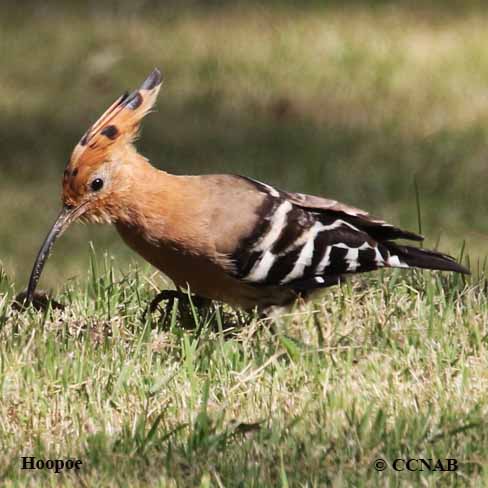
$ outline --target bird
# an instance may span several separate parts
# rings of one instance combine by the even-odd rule
[[[179,291],[188,290],[197,297],[223,302],[248,310],[289,305],[299,297],[306,299],[314,292],[340,283],[344,276],[386,268],[421,268],[469,274],[469,270],[448,255],[419,247],[397,243],[398,239],[422,242],[421,235],[396,227],[362,210],[335,200],[307,194],[288,192],[248,177],[231,174],[174,175],[157,168],[138,152],[134,144],[144,117],[152,110],[162,83],[162,74],[155,68],[137,90],[121,95],[83,135],[74,149],[64,172],[62,184],[62,209],[40,249],[32,271],[27,292],[27,302],[32,300],[45,263],[57,238],[75,221],[112,224],[128,246],[172,280]]]

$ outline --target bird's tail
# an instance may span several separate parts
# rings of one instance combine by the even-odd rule
[[[392,267],[411,267],[454,272],[466,274],[470,274],[469,270],[457,262],[453,257],[436,251],[404,245],[399,245],[390,241],[386,241],[382,243],[389,252],[390,256],[388,260],[388,265]]]

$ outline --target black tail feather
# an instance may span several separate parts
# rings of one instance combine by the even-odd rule
[[[343,214],[344,215],[344,219],[365,232],[379,242],[381,242],[399,239],[403,239],[417,241],[423,241],[424,237],[416,233],[398,228],[381,221],[370,220],[363,217]]]
[[[393,256],[398,256],[399,260],[411,267],[454,272],[465,274],[470,274],[470,271],[465,267],[458,263],[453,257],[436,251],[415,247],[403,245],[399,245],[389,241],[387,241],[382,243]]]

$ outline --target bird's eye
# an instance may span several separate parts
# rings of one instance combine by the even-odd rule
[[[92,181],[90,186],[91,186],[92,191],[96,191],[94,192],[101,190],[104,184],[103,180],[101,178],[97,178]]]

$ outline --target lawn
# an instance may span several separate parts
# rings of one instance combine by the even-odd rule
[[[86,288],[73,281],[57,298],[66,305],[65,310],[15,312],[5,297],[0,304],[0,348],[2,399],[0,410],[2,477],[16,486],[14,480],[53,486],[323,486],[388,486],[403,482],[411,486],[453,485],[475,480],[482,486],[487,480],[488,433],[486,393],[488,386],[488,307],[485,284],[468,285],[458,278],[416,274],[385,273],[326,292],[312,304],[300,305],[274,319],[257,319],[220,306],[205,314],[194,310],[180,316],[174,307],[164,321],[158,313],[142,317],[155,285],[152,276],[135,269],[117,277],[109,259],[91,267]],[[373,465],[378,458],[391,463],[398,458],[457,459],[457,472],[396,472],[390,467],[378,474]],[[21,456],[51,459],[73,457],[84,462],[79,473],[57,474],[47,471],[21,471]],[[9,289],[4,277],[2,288]]]
[[[162,5],[142,0],[107,2],[103,7],[92,1],[0,6],[0,88],[0,207],[2,211],[0,230],[0,438],[3,485],[82,486],[428,486],[466,484],[484,486],[488,482],[487,285],[486,281],[488,116],[488,15],[482,2],[382,2],[378,1],[310,2],[172,2]],[[171,284],[126,249],[112,228],[74,225],[58,243],[41,282],[65,309],[15,311],[12,298],[24,289],[37,249],[59,209],[62,172],[71,150],[91,122],[121,93],[136,86],[157,65],[166,76],[155,112],[146,119],[138,146],[156,166],[177,173],[239,172],[289,190],[320,194],[358,206],[403,227],[424,232],[427,246],[460,256],[471,265],[473,276],[467,279],[425,272],[384,272],[357,278],[266,320],[218,305],[210,313],[194,310],[142,317],[152,295]],[[82,470],[63,474],[21,470],[21,456],[82,459]],[[459,468],[454,472],[395,472],[390,465],[397,458],[457,459]],[[373,467],[376,459],[385,459],[390,466],[379,474]]]

